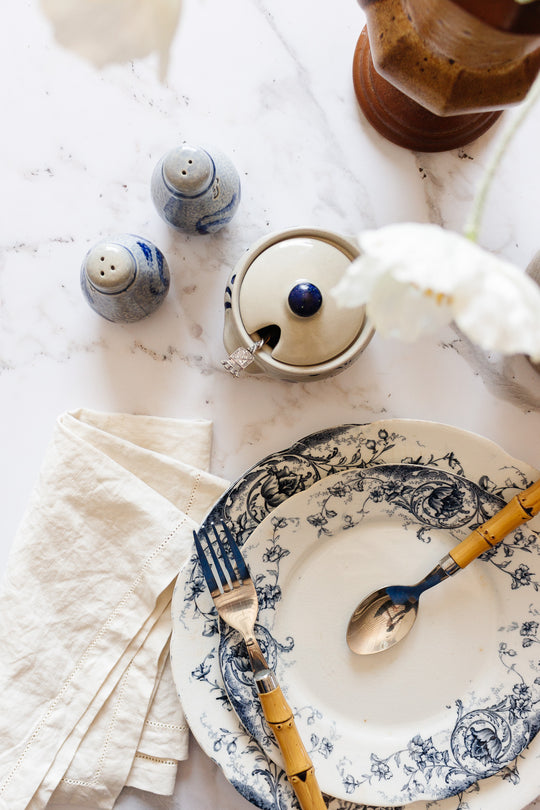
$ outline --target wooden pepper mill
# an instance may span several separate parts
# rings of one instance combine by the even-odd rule
[[[358,40],[353,61],[353,79],[355,92],[362,111],[373,127],[389,141],[409,149],[431,152],[450,150],[469,143],[490,128],[504,109],[523,100],[540,69],[540,0],[523,5],[513,0],[365,0],[358,0],[365,12],[367,23]]]

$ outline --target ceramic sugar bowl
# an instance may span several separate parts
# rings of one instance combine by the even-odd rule
[[[154,170],[151,181],[151,196],[157,211],[166,222],[178,230],[189,233],[204,234],[216,232],[229,223],[236,211],[240,200],[241,188],[238,172],[228,157],[215,149],[210,150],[185,143],[171,150],[161,158]]]
[[[170,272],[164,256],[156,246],[146,239],[132,234],[118,234],[99,241],[88,251],[81,266],[80,277],[82,291],[93,310],[109,321],[124,323],[138,321],[154,312],[163,301],[168,292],[170,283]]]
[[[354,361],[370,341],[373,330],[367,319],[364,307],[347,308],[339,307],[330,293],[360,251],[353,243],[332,232],[313,228],[294,228],[270,235],[257,242],[238,263],[230,276],[225,295],[224,345],[230,357],[222,364],[237,377],[242,372],[264,374],[290,381],[310,381],[334,375]]]

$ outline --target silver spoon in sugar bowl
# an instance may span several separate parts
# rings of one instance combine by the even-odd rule
[[[491,518],[479,526],[440,560],[438,564],[419,582],[411,586],[395,585],[384,587],[370,594],[361,601],[354,611],[349,622],[346,635],[348,645],[352,652],[362,655],[368,655],[383,651],[393,646],[406,636],[414,624],[418,610],[419,599],[422,593],[438,584],[465,567],[484,552],[498,543],[513,530],[540,512],[540,479],[518,494]]]

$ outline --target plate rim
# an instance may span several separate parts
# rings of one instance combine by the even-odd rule
[[[457,444],[463,443],[462,451],[467,457],[467,477],[471,480],[494,466],[502,481],[502,471],[512,467],[521,477],[521,484],[502,487],[513,494],[540,474],[538,470],[525,461],[517,459],[492,440],[469,430],[436,421],[407,418],[389,418],[360,423],[350,422],[319,429],[303,436],[282,449],[267,454],[252,465],[229,486],[225,492],[212,506],[205,517],[205,521],[249,475],[270,461],[297,450],[301,451],[331,434],[332,437],[352,431],[363,435],[367,432],[391,431],[400,433],[407,451],[422,449],[429,453],[427,442],[433,442],[441,452],[454,453]],[[181,648],[176,651],[178,635],[175,631],[179,620],[179,609],[185,602],[178,585],[185,571],[185,565],[179,576],[173,596],[172,619],[171,660],[175,684],[192,732],[203,750],[221,769],[227,779],[243,797],[262,810],[276,810],[275,790],[279,789],[290,806],[295,806],[294,796],[282,778],[280,770],[259,751],[253,753],[254,765],[267,766],[269,775],[275,782],[271,791],[265,783],[254,787],[246,782],[245,773],[235,768],[234,759],[227,751],[223,754],[219,747],[220,741],[209,737],[205,717],[196,716],[195,707],[186,701],[183,687],[190,677]],[[478,791],[469,797],[469,806],[474,810],[478,796],[483,802],[482,810],[489,810],[485,803],[498,809],[498,796],[493,800],[493,777],[479,782]],[[511,796],[518,799],[517,810],[538,796],[538,788],[526,790],[522,779],[518,785],[508,778],[507,783],[512,785]],[[329,797],[329,810],[358,810],[365,806],[352,802],[342,802]],[[447,810],[454,803],[449,799],[433,802],[416,802],[416,810],[427,810],[435,805],[439,810]],[[526,763],[535,757],[540,759],[540,750],[527,757]],[[482,468],[477,462],[482,457]]]
[[[261,608],[258,624],[264,631],[264,644],[274,650],[276,672],[280,681],[284,682],[282,675],[291,665],[288,655],[292,652],[293,634],[275,636],[275,625],[283,592],[278,583],[283,575],[286,579],[297,559],[316,546],[318,541],[312,532],[327,533],[317,523],[313,526],[306,511],[310,502],[319,503],[337,486],[335,510],[340,510],[340,487],[346,486],[345,495],[355,491],[355,484],[361,482],[360,491],[367,494],[371,488],[370,478],[375,478],[375,495],[381,495],[385,487],[390,485],[390,498],[370,502],[368,515],[380,517],[386,513],[389,519],[396,518],[400,524],[415,522],[418,528],[438,528],[457,536],[454,544],[476,527],[481,513],[486,520],[506,502],[498,495],[487,492],[477,484],[451,472],[428,466],[394,463],[344,470],[320,480],[307,489],[297,493],[267,515],[246,542],[248,563],[256,573],[256,580],[259,587]],[[454,716],[448,714],[448,723],[438,729],[427,729],[422,725],[405,740],[401,740],[407,750],[419,737],[432,740],[431,752],[437,750],[438,770],[445,771],[445,759],[454,766],[446,768],[447,778],[452,778],[453,788],[446,789],[439,779],[432,782],[438,785],[438,796],[429,793],[429,801],[441,800],[462,791],[477,781],[502,770],[527,746],[538,730],[539,714],[531,705],[527,719],[531,724],[531,732],[520,723],[511,738],[506,740],[508,747],[505,758],[502,751],[488,763],[486,755],[482,762],[471,757],[463,744],[464,729],[473,711],[477,725],[481,706],[484,721],[491,729],[495,717],[500,727],[504,722],[505,711],[492,707],[487,714],[487,695],[477,701],[474,691],[455,698]],[[247,728],[272,760],[279,763],[275,749],[268,741],[262,722],[253,722],[253,714],[262,717],[255,690],[249,689],[243,677],[244,656],[239,670],[236,666],[235,649],[238,643],[237,635],[227,631],[221,635],[219,650],[221,671],[226,692],[243,726]],[[322,760],[316,753],[314,763],[317,771],[329,756],[350,759],[347,783],[336,775],[331,787],[319,779],[322,788],[326,787],[336,799],[346,800],[351,794],[351,786],[362,767],[370,771],[366,755],[376,756],[380,763],[396,758],[396,751],[386,751],[382,754],[383,743],[375,750],[361,752],[362,744],[356,750],[348,734],[335,752],[327,736]],[[413,504],[399,494],[393,485],[401,483],[405,477],[412,488],[411,496],[426,492],[426,486],[444,486],[452,482],[470,499],[437,518],[434,513],[414,510]],[[369,785],[362,800],[371,804],[381,801],[395,806],[427,795],[427,791],[419,786],[418,794],[406,796],[396,787],[400,780],[411,781],[415,760],[408,761],[409,774],[403,771],[406,754],[400,754],[398,762],[393,762],[385,777],[371,788],[371,778],[357,784]],[[325,724],[312,713],[307,725],[298,713],[296,722],[305,741],[313,735],[320,736]],[[502,579],[495,574],[495,589],[507,605],[517,606],[516,597],[521,604],[522,589],[504,587]],[[485,682],[492,695],[510,687],[511,673],[503,666],[491,683]],[[267,558],[269,535],[277,533],[279,560],[284,549],[283,562],[285,570],[280,572],[278,559],[273,556]],[[265,580],[267,573],[277,590],[269,605],[264,598]],[[292,539],[301,539],[301,546],[293,548],[294,543],[285,544],[280,533],[286,531],[289,521],[292,525]],[[503,541],[492,561],[496,564],[504,561],[505,553],[514,544]],[[512,556],[515,563],[527,558],[522,548],[518,548],[519,558]],[[462,765],[465,758],[478,772],[473,774]],[[524,655],[511,660],[514,668]],[[289,694],[287,698],[295,711],[294,698]],[[421,779],[423,770],[417,767],[417,779]],[[340,529],[330,535],[335,542]],[[364,516],[360,515],[357,525],[362,523]],[[538,577],[538,560],[534,570]],[[339,722],[333,730],[339,732]],[[385,789],[377,791],[377,784]],[[240,694],[235,696],[235,686]]]

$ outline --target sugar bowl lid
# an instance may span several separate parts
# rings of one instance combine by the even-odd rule
[[[325,376],[338,370],[349,358],[350,353],[359,351],[358,341],[364,347],[371,337],[363,306],[347,308],[338,305],[331,293],[359,252],[353,243],[331,232],[313,228],[293,228],[271,235],[258,242],[238,264],[234,271],[230,307],[237,323],[239,335],[245,345],[264,337],[265,345],[256,358],[266,371],[288,378],[297,379],[303,376]]]

